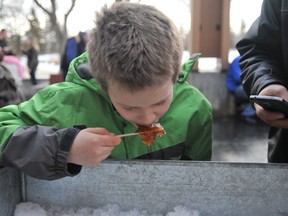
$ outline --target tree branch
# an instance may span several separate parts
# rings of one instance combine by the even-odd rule
[[[67,18],[72,11],[75,5],[76,0],[71,0],[71,5],[67,12],[66,14],[65,12],[65,17],[67,20]]]
[[[40,4],[38,0],[33,0],[35,4],[39,7],[46,13],[50,16],[51,16],[51,12],[42,6],[42,4]]]

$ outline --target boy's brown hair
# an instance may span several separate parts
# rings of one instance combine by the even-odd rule
[[[104,91],[108,91],[108,83],[116,82],[120,86],[127,90],[139,91],[148,86],[160,85],[170,79],[176,83],[180,70],[182,55],[182,48],[183,46],[181,37],[177,29],[170,19],[153,6],[144,5],[139,3],[121,2],[116,2],[109,9],[106,5],[101,11],[96,14],[96,27],[93,31],[88,48],[89,62],[92,74],[98,81]]]

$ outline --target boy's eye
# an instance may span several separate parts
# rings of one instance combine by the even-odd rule
[[[121,107],[124,109],[128,111],[130,111],[134,109],[133,107]]]
[[[156,106],[160,106],[166,103],[166,101],[162,101],[158,103],[157,102]]]

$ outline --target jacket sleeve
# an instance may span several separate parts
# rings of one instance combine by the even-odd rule
[[[254,22],[244,38],[237,43],[236,46],[241,56],[240,65],[242,72],[241,77],[244,88],[248,95],[253,94],[259,94],[260,91],[268,85],[273,84],[278,84],[287,85],[282,81],[286,79],[284,72],[284,66],[282,54],[281,27],[281,0],[264,0],[263,3],[260,17]]]
[[[1,150],[2,154],[1,156],[0,165],[17,167],[26,174],[36,178],[49,180],[58,179],[67,176],[73,176],[79,173],[81,169],[81,166],[67,163],[67,155],[75,137],[78,133],[80,129],[73,128],[59,129],[51,127],[35,125],[36,126],[24,126],[17,128],[2,146]]]
[[[74,139],[80,130],[72,127],[79,124],[73,124],[72,120],[65,124],[63,122],[70,120],[66,115],[69,115],[66,109],[59,109],[62,103],[63,91],[51,90],[48,86],[46,90],[41,90],[29,100],[17,105],[10,105],[0,109],[0,166],[11,166],[16,167],[25,173],[35,178],[51,180],[61,178],[65,176],[72,176],[77,174],[81,171],[81,166],[67,163],[67,156]]]

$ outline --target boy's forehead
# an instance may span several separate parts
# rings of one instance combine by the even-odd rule
[[[162,85],[157,86],[147,87],[142,90],[136,91],[131,91],[120,88],[117,84],[111,85],[108,89],[108,93],[111,99],[112,100],[120,105],[135,107],[147,106],[161,102],[171,95],[173,91],[173,81],[168,81],[170,82],[166,82]]]

